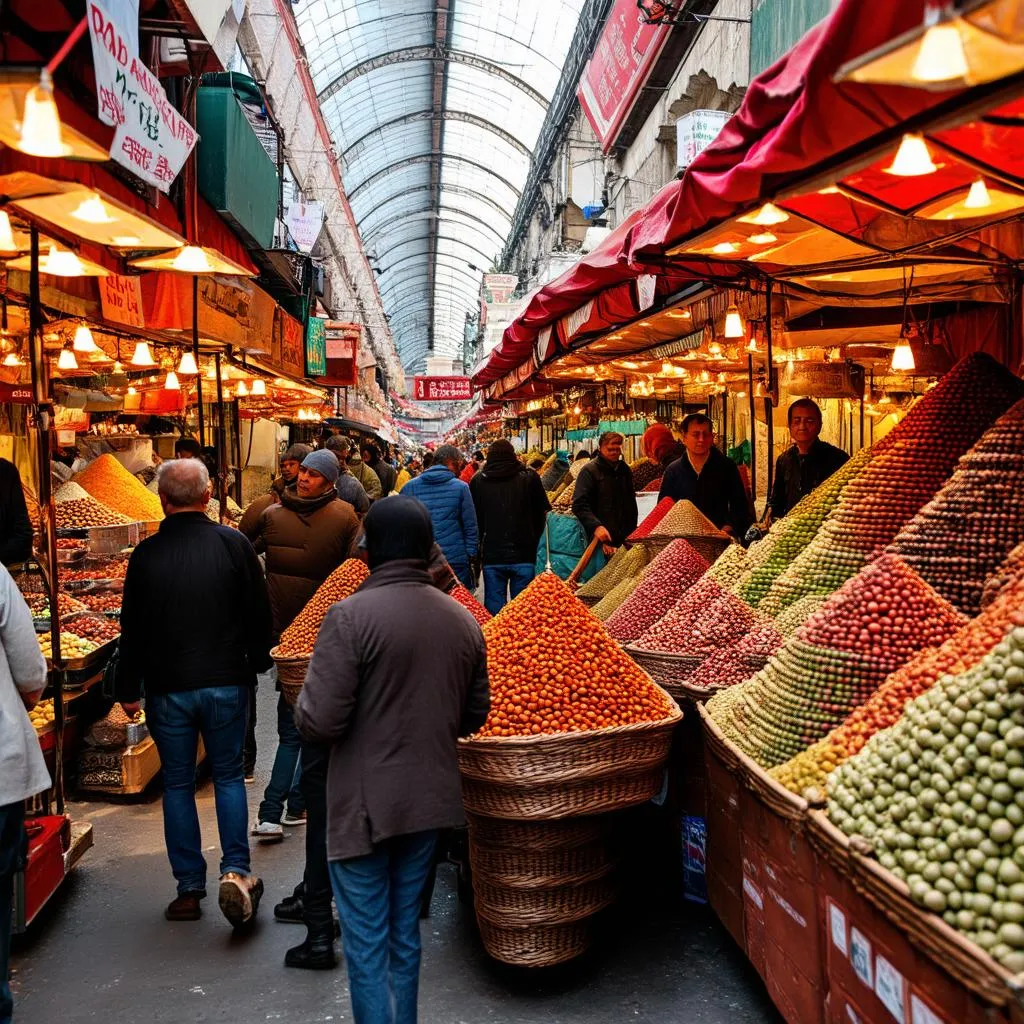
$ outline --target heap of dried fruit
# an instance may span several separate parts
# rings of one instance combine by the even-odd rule
[[[646,458],[641,458],[630,464],[633,477],[634,490],[638,492],[650,489],[649,485],[656,481],[660,482],[663,471],[661,465]]]
[[[591,609],[594,616],[603,622],[607,621],[635,591],[640,581],[640,577],[633,577],[622,580],[618,583],[597,603]]]
[[[470,592],[467,588],[460,583],[456,583],[454,587],[448,591],[449,595],[471,613],[481,626],[493,617],[487,610]]]
[[[647,630],[634,642],[634,646],[642,650],[695,657],[704,659],[720,647],[732,644],[749,631],[755,620],[755,613],[741,599],[719,587],[717,583],[705,575],[676,602],[663,617]]]
[[[620,642],[628,642],[641,636],[673,607],[683,595],[708,569],[708,562],[685,540],[679,539],[671,542],[644,570],[635,589],[606,621],[609,633]]]
[[[997,599],[1006,588],[1014,583],[1024,572],[1024,543],[1020,543],[1012,550],[1005,560],[986,582],[984,587],[981,608],[984,609]]]
[[[76,634],[62,631],[60,635],[60,649],[61,657],[67,661],[85,657],[98,649],[100,644],[96,641],[81,637]],[[53,658],[51,634],[37,634],[37,639],[44,657],[51,659]]]
[[[117,623],[105,618],[93,615],[81,615],[69,620],[67,625],[69,630],[79,637],[95,641],[101,644],[120,636],[120,627]]]
[[[106,613],[113,613],[120,612],[122,600],[122,594],[113,592],[104,592],[100,593],[83,593],[79,599],[85,607],[91,610]]]
[[[487,644],[492,706],[487,721],[478,736],[525,736],[546,733],[576,732],[664,719],[672,712],[669,699],[607,635],[600,623],[558,578],[551,573],[543,573],[499,615],[482,627]]]
[[[747,550],[739,544],[733,544],[726,548],[714,562],[709,570],[709,574],[722,588],[742,596],[741,587],[752,571]]]
[[[885,554],[872,563],[831,597],[753,678],[712,699],[707,708],[729,738],[767,769],[790,759],[827,734],[873,694],[887,677],[925,647],[941,645],[963,625],[964,618],[893,554]]]
[[[866,702],[855,709],[847,719],[824,738],[771,772],[784,785],[800,795],[813,786],[823,790],[827,774],[859,752],[872,735],[899,722],[907,703],[929,689],[944,674],[962,672],[978,663],[999,641],[1010,627],[1024,624],[1024,571],[979,617],[971,620],[940,646],[926,648],[892,674]]]
[[[54,502],[59,503],[85,499],[89,497],[89,492],[73,481],[68,481],[58,488],[54,493]]]
[[[962,673],[942,675],[934,686],[909,704],[898,724],[874,736],[861,751],[828,777],[829,814],[841,830],[870,841],[881,864],[907,883],[913,901],[938,914],[1012,972],[1024,971],[1024,658],[1024,626],[1014,626],[978,664]]]
[[[26,596],[26,601],[33,614],[33,618],[41,620],[49,619],[50,613],[48,597],[45,593]],[[58,592],[58,610],[61,618],[75,613],[87,610],[86,605],[66,593]]]
[[[724,537],[725,535],[689,500],[682,500],[675,503],[671,509],[660,521],[654,533],[660,536],[682,537],[691,536],[696,537],[707,536]]]
[[[672,498],[666,497],[658,502],[652,510],[627,538],[627,543],[633,543],[656,532],[656,527],[672,509],[675,503]]]
[[[650,553],[644,546],[630,548],[620,547],[604,567],[576,591],[577,598],[603,598],[622,581],[638,577],[650,560]]]
[[[985,581],[998,567],[1010,550],[1024,539],[1024,418],[1024,401],[1020,401],[995,423],[971,450],[962,457],[954,473],[938,493],[896,536],[891,549],[898,554],[939,592],[968,616],[979,612]]]
[[[120,525],[126,525],[133,521],[126,516],[107,507],[91,497],[69,500],[55,504],[56,525],[58,529],[79,529]]]
[[[150,491],[112,455],[106,453],[99,456],[74,478],[74,482],[86,490],[96,500],[134,521],[160,521],[164,516],[160,499]]]
[[[77,538],[57,538],[55,542],[57,550],[75,551],[80,550],[84,550],[87,546],[85,541]]]
[[[331,573],[291,624],[282,633],[277,650],[278,655],[284,657],[302,657],[311,656],[319,631],[328,610],[334,604],[350,596],[370,574],[366,564],[357,559],[348,559]]]

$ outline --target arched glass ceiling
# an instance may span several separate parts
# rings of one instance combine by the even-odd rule
[[[405,369],[421,371],[429,354],[461,359],[466,314],[477,311],[480,278],[500,253],[530,167],[531,155],[577,25],[583,0],[298,0],[296,14],[315,88],[342,162],[346,190],[367,249],[381,270],[379,285]]]

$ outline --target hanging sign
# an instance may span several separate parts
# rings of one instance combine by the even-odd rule
[[[198,134],[170,103],[160,82],[148,69],[139,56],[131,34],[99,0],[88,0],[87,15],[93,56],[100,120],[116,129],[110,152],[111,158],[126,167],[142,180],[164,192],[168,191],[197,142]]]
[[[697,156],[715,140],[722,128],[732,115],[727,112],[701,109],[692,111],[682,116],[677,122],[677,167],[681,169],[689,166]]]
[[[413,396],[418,401],[438,401],[471,400],[473,396],[471,378],[462,376],[441,376],[435,377],[415,376]]]
[[[312,377],[323,377],[327,371],[326,340],[325,320],[318,317],[310,317],[307,324],[306,345],[306,375]]]
[[[323,226],[324,216],[324,203],[316,202],[309,203],[295,202],[288,206],[285,215],[285,222],[292,237],[301,252],[308,254],[315,244]]]
[[[32,387],[29,385],[12,384],[0,381],[0,403],[19,404],[32,404],[33,400]]]
[[[305,368],[305,349],[302,326],[300,322],[277,307],[275,311],[276,326],[280,336],[280,364],[285,374],[298,378],[303,377]]]
[[[859,399],[863,396],[865,389],[865,371],[863,366],[848,361],[827,363],[793,362],[784,372],[785,387],[788,393],[795,395],[806,395],[824,399],[831,398]]]
[[[519,282],[518,276],[513,274],[485,274],[483,279],[484,295],[484,301],[488,303],[507,303],[510,299]]]
[[[656,297],[657,279],[656,275],[650,274],[645,274],[639,276],[636,280],[638,300],[638,308],[641,311],[651,308],[654,304]]]
[[[141,328],[145,326],[143,307],[141,282],[138,276],[111,275],[98,279],[102,314],[107,321],[133,327]]]

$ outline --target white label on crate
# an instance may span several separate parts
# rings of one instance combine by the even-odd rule
[[[873,988],[873,978],[871,962],[871,942],[853,926],[851,930],[851,961],[856,975],[868,988]]]
[[[847,1017],[852,1024],[863,1024],[859,1015],[847,1002],[845,1008]]]
[[[911,993],[911,1020],[912,1024],[943,1024],[942,1019],[925,1003],[915,994]]]
[[[875,957],[875,991],[878,997],[897,1021],[901,1024],[905,1024],[906,1016],[905,979],[886,958],[879,954]]]
[[[829,919],[832,942],[844,956],[849,957],[847,935],[847,925],[846,916],[842,909],[834,903],[829,900]]]
[[[807,928],[807,921],[794,907],[773,889],[768,889],[771,895],[780,908],[792,918],[800,927]]]
[[[763,911],[763,898],[759,889],[746,877],[744,877],[743,884],[743,888],[744,892],[759,909]]]

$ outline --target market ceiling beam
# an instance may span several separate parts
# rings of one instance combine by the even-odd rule
[[[442,194],[448,194],[465,198],[477,199],[490,207],[500,216],[511,224],[511,218],[509,212],[492,197],[469,187],[442,182],[441,189]],[[397,191],[386,199],[374,204],[362,219],[356,219],[360,226],[374,213],[378,212],[385,206],[395,201],[416,193],[431,191],[428,183],[400,191]]]
[[[435,256],[441,254],[437,250],[437,243],[444,241],[465,247],[481,259],[481,261],[489,265],[493,258],[494,254],[487,254],[470,243],[454,236],[440,234],[437,230],[435,220],[434,225],[433,240],[434,244],[432,254],[430,248],[424,251],[424,255],[429,253]],[[408,246],[424,240],[430,242],[430,238],[425,235],[417,235],[396,242],[383,249],[382,253],[391,253]],[[391,267],[384,267],[381,272],[386,273]],[[454,255],[449,252],[442,255]]]
[[[431,117],[430,203],[436,209],[441,203],[440,187],[445,131],[443,115],[446,104],[449,62],[442,61],[433,63]],[[454,20],[451,16],[450,5],[456,0],[435,0],[434,15],[434,49],[450,48]],[[436,290],[436,260],[438,248],[438,223],[436,219],[429,221],[428,252],[433,255],[435,271],[430,278],[428,288],[428,303],[431,313],[431,321],[427,330],[427,341],[428,351],[434,351],[434,330],[433,315]]]
[[[473,221],[473,228],[490,232],[498,241],[499,245],[503,243],[503,236],[493,226],[483,219],[452,206],[441,204],[438,208],[430,207],[423,207],[412,212],[399,214],[390,217],[369,231],[361,234],[365,245],[372,248],[373,241],[381,231],[393,228],[397,225],[433,218],[444,220],[451,219],[443,217],[443,213],[449,213]]]
[[[321,106],[352,82],[365,75],[386,67],[411,62],[430,61],[444,65],[454,63],[470,67],[501,79],[519,90],[543,110],[547,111],[548,101],[544,96],[525,81],[508,70],[506,66],[472,53],[437,44],[437,34],[435,30],[435,45],[418,46],[389,51],[374,56],[352,67],[329,83],[317,96]],[[441,2],[435,5],[435,16],[441,8]],[[448,3],[444,7],[447,22]]]
[[[437,112],[432,108],[411,112],[381,123],[365,133],[342,151],[342,158],[347,164],[356,160],[374,137],[393,128],[424,121],[432,121],[439,118],[444,121],[456,121],[477,127],[496,136],[529,159],[532,155],[529,147],[514,135],[490,120],[468,112],[447,109]]]

